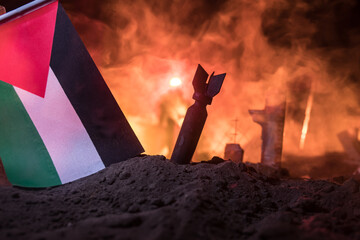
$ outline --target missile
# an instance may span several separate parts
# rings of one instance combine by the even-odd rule
[[[214,71],[207,82],[209,74],[204,70],[200,64],[199,64],[192,83],[194,88],[193,98],[196,102],[191,106],[188,109],[178,137],[170,161],[179,164],[187,164],[191,161],[207,118],[207,113],[206,106],[211,105],[213,97],[219,93],[226,75],[225,73],[214,76]]]

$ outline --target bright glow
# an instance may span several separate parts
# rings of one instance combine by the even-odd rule
[[[173,77],[170,81],[170,86],[175,87],[177,87],[181,85],[182,83],[181,79],[177,77]]]
[[[309,124],[310,118],[313,102],[313,93],[311,92],[308,99],[307,104],[307,105],[305,113],[305,117],[303,125],[302,131],[299,148],[302,149],[304,148],[305,141],[308,130],[308,126]]]

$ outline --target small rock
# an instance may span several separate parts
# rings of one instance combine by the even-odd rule
[[[343,184],[345,181],[345,177],[343,176],[339,176],[337,177],[333,177],[332,180],[336,183]]]
[[[13,195],[12,193],[12,198],[17,199],[21,198],[20,197],[20,194],[18,193],[14,193]]]
[[[273,224],[264,226],[259,229],[259,239],[294,239],[294,236],[297,236],[297,231],[298,231],[296,227],[288,223],[274,222]]]
[[[151,204],[157,206],[157,207],[161,207],[165,205],[163,201],[160,199],[153,199],[155,200],[151,201]]]
[[[300,197],[291,207],[295,208],[293,209],[297,209],[299,208],[303,210],[305,212],[322,212],[323,210],[320,206],[318,202],[314,199],[306,197]]]
[[[61,216],[58,216],[51,219],[51,221],[55,223],[55,222],[59,222],[61,220]]]
[[[146,202],[147,201],[146,198],[141,198],[136,201],[138,204],[142,204]]]
[[[241,171],[243,172],[247,172],[248,171],[248,167],[246,166],[247,165],[241,162],[238,164],[238,165]]]
[[[349,192],[351,193],[355,193],[359,192],[359,183],[355,180],[352,178],[350,179],[345,181],[341,187],[341,189],[345,189]]]
[[[163,202],[164,204],[165,205],[169,205],[175,202],[175,198],[172,196],[168,197],[166,197]]]
[[[106,181],[108,185],[110,185],[114,184],[114,183],[116,180],[116,178],[114,177],[111,178],[107,180],[109,181]]]
[[[138,216],[136,217],[123,217],[119,219],[115,219],[111,221],[109,221],[108,226],[108,227],[113,228],[127,228],[136,227],[142,224],[143,220],[139,217]]]
[[[225,162],[225,160],[219,157],[215,156],[210,160],[208,161],[201,161],[201,163],[218,164]]]
[[[129,207],[128,212],[130,213],[134,213],[139,212],[139,205],[135,203]]]
[[[120,210],[123,212],[125,212],[129,209],[130,205],[129,203],[125,203],[121,205]]]
[[[75,198],[72,202],[75,204],[79,204],[81,202],[81,198]]]
[[[95,208],[93,208],[89,210],[91,211],[89,212],[93,213],[99,211]]]
[[[79,192],[76,190],[74,190],[70,193],[73,194],[77,194]]]
[[[333,192],[335,190],[334,186],[327,186],[329,187],[325,187],[322,191],[322,192],[327,193]]]
[[[119,177],[120,180],[125,180],[131,177],[131,174],[128,172],[124,172],[120,174]]]

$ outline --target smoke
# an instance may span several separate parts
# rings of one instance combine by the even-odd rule
[[[328,73],[346,81],[359,84],[360,70],[358,66],[359,62],[359,53],[360,31],[359,27],[360,19],[360,6],[359,2],[355,0],[339,1],[304,1],[276,1],[267,8],[262,15],[262,30],[269,43],[275,48],[288,49],[289,51],[301,49],[320,59],[325,66]],[[340,80],[333,77],[327,80]]]
[[[85,43],[119,104],[148,152],[153,154],[160,153],[152,146],[162,131],[158,126],[161,102],[165,95],[172,91],[168,81],[173,77],[179,77],[183,80],[182,95],[190,104],[193,92],[191,81],[199,62],[208,72],[227,73],[223,88],[208,108],[209,116],[198,146],[196,161],[214,155],[223,156],[225,144],[234,140],[234,120],[237,119],[237,140],[245,150],[245,160],[255,162],[260,161],[261,129],[249,116],[248,109],[264,109],[265,99],[283,95],[287,98],[287,116],[285,126],[284,151],[294,154],[311,155],[320,155],[330,151],[344,151],[337,137],[337,133],[350,128],[359,127],[360,113],[359,107],[360,63],[359,3],[354,0],[341,1],[279,0],[211,0],[192,1],[188,0],[159,1],[153,0],[120,1],[112,0],[97,1],[93,0],[62,0],[63,4],[80,35]],[[298,148],[308,95],[314,93],[314,102],[304,149],[302,152]]]

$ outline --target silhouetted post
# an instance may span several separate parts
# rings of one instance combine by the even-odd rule
[[[226,73],[214,76],[214,72],[210,77],[210,78],[207,84],[208,74],[199,64],[193,80],[193,85],[195,92],[193,96],[195,103],[191,106],[188,109],[183,123],[178,137],[176,143],[174,150],[171,157],[171,161],[175,163],[182,164],[186,164],[190,163],[196,148],[198,142],[207,117],[207,113],[206,106],[211,104],[213,97],[218,94],[220,90],[224,80]]]
[[[248,110],[253,119],[253,121],[261,125],[262,129],[262,142],[261,163],[270,166],[276,167],[280,167],[281,163],[282,154],[283,138],[284,125],[285,117],[285,110],[286,102],[284,101],[277,105],[273,106],[267,105],[264,110]]]
[[[236,163],[244,162],[243,161],[244,150],[241,148],[240,144],[236,143],[236,138],[238,134],[237,131],[237,125],[238,119],[236,119],[234,120],[235,126],[234,131],[233,136],[234,134],[234,139],[233,143],[227,143],[225,147],[224,156],[224,160],[230,160]]]
[[[229,143],[225,145],[224,160],[230,160],[236,163],[244,162],[243,161],[244,151],[241,147],[240,144],[234,143]]]
[[[6,176],[5,172],[1,159],[0,160],[0,186],[3,185],[11,185],[8,180]],[[2,15],[6,13],[6,11],[5,7],[4,7],[0,5],[0,15]]]

